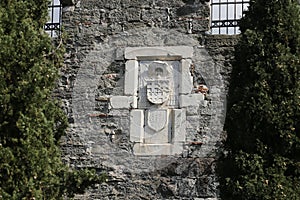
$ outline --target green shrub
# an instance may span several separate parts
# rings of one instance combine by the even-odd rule
[[[296,0],[251,0],[249,9],[240,22],[241,38],[235,50],[235,57],[230,85],[228,103],[228,109],[225,126],[228,136],[225,147],[229,153],[221,161],[219,166],[221,178],[221,193],[223,199],[255,199],[259,200],[266,199],[300,199],[300,6]]]
[[[58,146],[59,139],[65,132],[67,125],[67,120],[65,115],[52,95],[58,75],[59,68],[62,64],[63,49],[57,49],[53,46],[49,37],[43,29],[47,19],[48,0],[0,0],[0,7],[0,128],[0,199],[60,199],[65,195],[72,196],[75,192],[81,192],[92,183],[99,182],[100,178],[90,171],[73,171],[69,169],[62,163],[60,150]]]

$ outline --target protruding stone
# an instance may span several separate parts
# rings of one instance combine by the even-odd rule
[[[172,155],[181,154],[183,150],[183,145],[182,143],[168,144],[142,144],[138,143],[134,145],[133,150],[135,155],[142,156],[147,156],[164,155]]]
[[[186,58],[192,58],[193,54],[193,48],[188,46],[170,46],[168,47],[129,47],[125,48],[125,59],[134,60],[136,59],[141,60],[148,60],[152,58],[154,58],[160,60],[170,60]]]
[[[173,109],[172,116],[172,122],[173,138],[173,142],[185,142],[186,134],[186,113],[185,109]]]
[[[126,67],[125,75],[124,92],[125,95],[137,96],[138,84],[138,62],[134,60],[130,60],[126,62],[126,64],[125,69]]]
[[[180,70],[181,74],[180,79],[181,79],[179,84],[179,94],[190,94],[193,88],[193,79],[190,72],[191,61],[186,59],[183,59],[181,62],[181,68]]]
[[[141,143],[143,142],[144,130],[144,111],[142,110],[132,110],[130,113],[130,141],[133,142]]]
[[[110,99],[110,104],[111,108],[116,109],[124,109],[137,108],[137,97],[135,96],[112,96]]]

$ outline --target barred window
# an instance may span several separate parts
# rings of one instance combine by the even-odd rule
[[[57,37],[60,35],[61,29],[61,19],[62,7],[60,1],[61,0],[51,0],[51,2],[48,7],[49,19],[49,20],[45,25],[45,31],[52,37]]]
[[[239,34],[240,32],[239,28],[237,23],[243,15],[243,12],[248,9],[249,4],[250,0],[211,0],[211,33],[214,34],[229,34],[227,35]]]

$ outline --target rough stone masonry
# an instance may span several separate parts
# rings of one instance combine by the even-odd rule
[[[222,149],[223,133],[226,105],[226,97],[233,47],[237,40],[235,36],[208,35],[210,10],[208,1],[201,0],[74,0],[61,0],[63,7],[62,21],[66,35],[66,46],[65,63],[57,92],[62,99],[70,124],[68,132],[61,142],[64,155],[63,160],[73,168],[94,168],[99,173],[108,173],[108,182],[95,186],[82,195],[78,195],[74,199],[187,199],[210,200],[218,199],[218,181],[215,172],[216,161]]]

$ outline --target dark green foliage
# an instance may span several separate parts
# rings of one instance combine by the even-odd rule
[[[228,134],[226,145],[228,153],[220,164],[221,180],[221,191],[223,199],[255,199],[259,200],[268,199],[287,199],[291,200],[300,199],[300,7],[296,0],[252,0],[248,11],[240,23],[241,31],[241,39],[236,48],[229,94],[227,114],[225,128]]]
[[[62,163],[60,150],[57,145],[59,139],[64,133],[67,126],[67,121],[65,115],[51,95],[58,77],[58,70],[62,63],[62,49],[55,49],[51,43],[49,36],[42,30],[47,18],[47,12],[48,0],[0,0],[0,7],[0,199],[61,199],[63,195],[73,196],[74,192],[81,192],[92,183],[99,182],[99,178],[89,171],[71,171]]]

